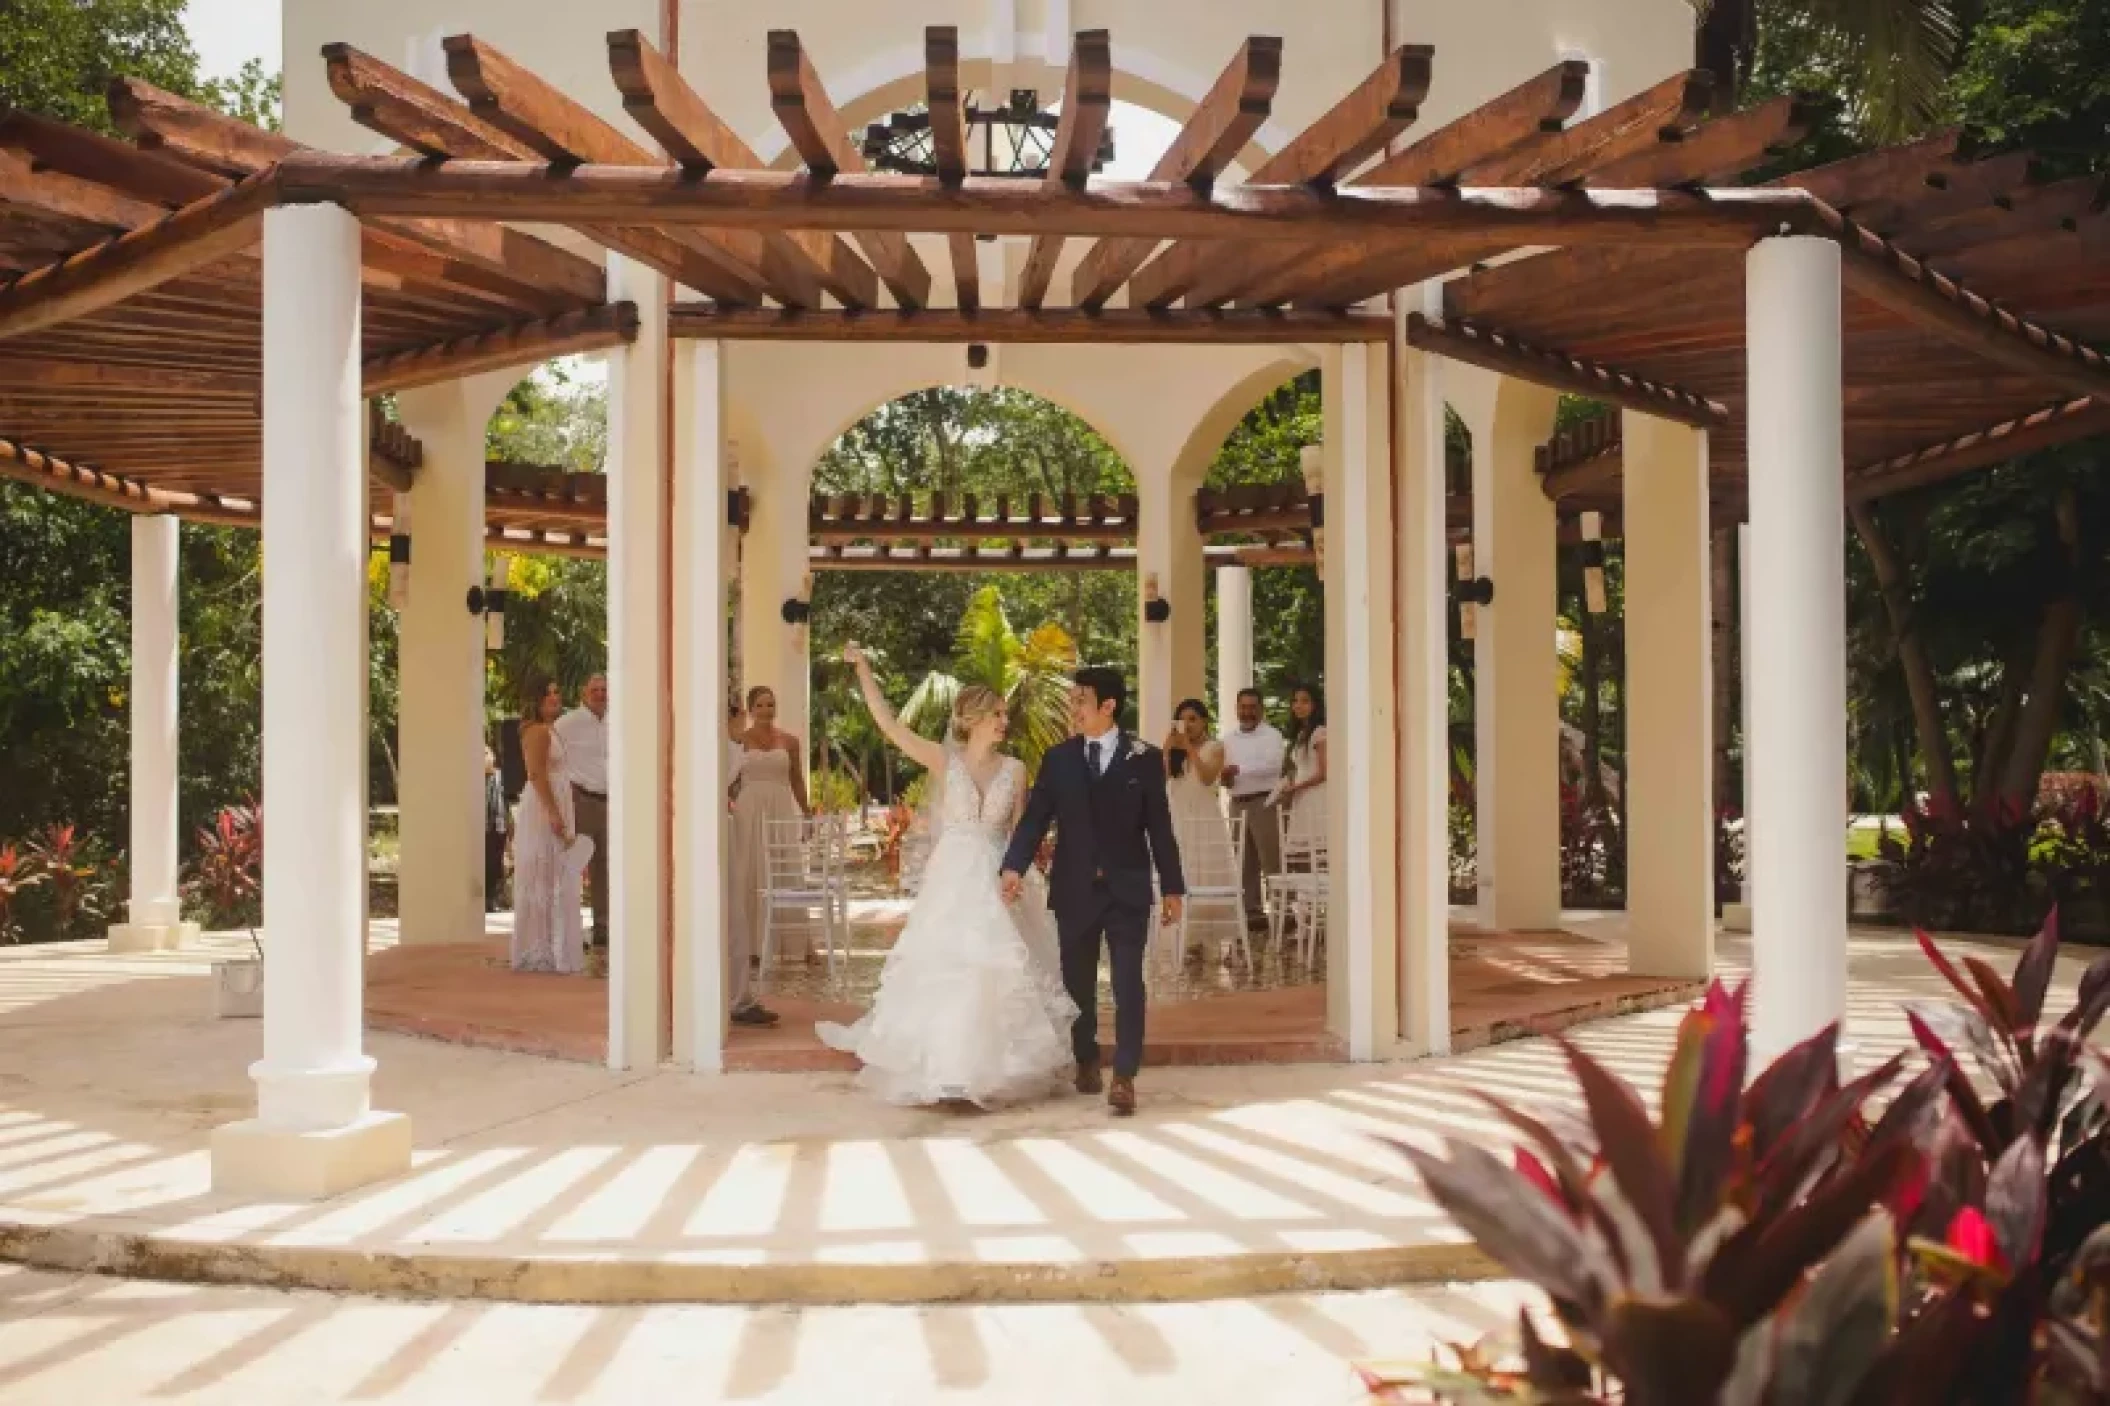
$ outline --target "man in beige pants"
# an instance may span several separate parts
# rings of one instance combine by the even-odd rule
[[[1267,800],[1281,779],[1286,744],[1281,734],[1265,720],[1261,694],[1248,687],[1237,696],[1237,726],[1221,735],[1227,761],[1219,779],[1229,794],[1231,816],[1244,820],[1242,875],[1247,921],[1255,929],[1264,928],[1261,876],[1280,869],[1280,834],[1276,808]]]
[[[575,832],[592,840],[594,846],[587,873],[592,920],[587,957],[590,972],[606,976],[609,934],[608,808],[609,788],[607,725],[608,683],[604,674],[591,675],[582,692],[580,706],[562,715],[553,727],[565,746],[573,790]]]

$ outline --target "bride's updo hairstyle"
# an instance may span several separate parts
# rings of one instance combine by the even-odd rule
[[[982,685],[969,685],[961,689],[956,698],[952,711],[951,733],[954,740],[961,743],[967,742],[978,725],[987,718],[1004,712],[1006,706],[1003,697],[994,690]]]

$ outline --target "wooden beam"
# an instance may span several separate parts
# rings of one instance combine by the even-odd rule
[[[183,162],[83,128],[19,110],[10,110],[0,117],[0,144],[28,154],[40,168],[67,174],[134,198],[168,207],[185,205],[212,193],[226,182]]]
[[[799,173],[717,170],[700,181],[673,168],[595,165],[576,168],[560,178],[534,163],[451,161],[438,166],[406,158],[347,156],[310,152],[287,158],[279,167],[279,182],[289,202],[334,202],[363,215],[431,215],[586,224],[646,220],[663,227],[708,226],[767,231],[878,229],[1083,237],[1147,235],[1163,238],[1289,240],[1441,233],[1511,239],[1516,246],[1560,243],[1743,247],[1760,235],[1803,230],[1815,221],[1810,197],[1795,190],[1621,191],[1343,187],[1331,193],[1296,187],[1240,185],[1199,192],[1184,185],[1098,181],[1086,190],[1025,185],[1010,179],[970,177],[953,189],[926,178],[886,175],[840,176],[823,183]]]
[[[1590,418],[1557,435],[1553,441],[1535,451],[1542,489],[1547,497],[1557,502],[1568,497],[1611,492],[1622,470],[1623,420],[1618,412]]]
[[[1850,505],[1939,482],[2031,452],[2096,435],[2110,435],[2110,401],[2081,397],[1979,430],[1857,468],[1848,474],[1846,490]]]
[[[27,272],[0,289],[0,340],[37,331],[105,308],[176,277],[248,249],[260,238],[262,212],[279,202],[276,183],[268,177],[252,177],[166,215],[162,219],[119,235],[50,265]]]
[[[1293,302],[1302,309],[1344,309],[1391,290],[1445,274],[1508,250],[1508,243],[1483,239],[1433,239],[1409,241],[1362,242],[1340,241],[1311,251],[1309,256],[1289,262],[1272,277],[1242,290],[1242,301],[1263,308]]]
[[[2110,400],[2110,363],[2097,351],[2004,309],[1923,264],[1850,219],[1819,205],[1815,209],[1822,223],[1840,243],[1843,257],[1842,278],[1848,290],[1938,337],[2019,374],[2084,395]]]
[[[1463,323],[1446,324],[1415,313],[1408,318],[1407,340],[1418,348],[1558,390],[1578,394],[1700,428],[1716,428],[1728,422],[1726,407],[1695,393],[1558,352],[1534,347],[1498,332]]]
[[[66,496],[136,514],[173,514],[192,521],[218,525],[255,526],[261,519],[256,507],[231,504],[214,495],[157,488],[126,477],[80,465],[11,439],[0,438],[0,478],[21,482]]]
[[[1433,51],[1425,45],[1403,45],[1393,51],[1362,83],[1250,176],[1248,185],[1330,185],[1392,139],[1417,117],[1432,77]],[[1191,308],[1223,302],[1255,271],[1257,261],[1268,270],[1299,254],[1299,250],[1254,251],[1229,249],[1220,244],[1174,244],[1136,274],[1131,284],[1130,306],[1162,308],[1185,296]]]
[[[367,395],[403,390],[491,370],[530,365],[556,356],[603,350],[635,340],[638,328],[636,305],[626,302],[546,319],[538,319],[450,340],[435,346],[373,358],[363,364],[363,382]]]
[[[1460,177],[1460,184],[1499,185],[1563,185],[1581,181],[1599,166],[1681,140],[1687,131],[1702,121],[1711,106],[1715,81],[1705,70],[1693,70],[1672,76],[1594,116],[1552,132],[1542,132],[1505,153],[1467,167]]]
[[[769,310],[723,310],[683,302],[670,311],[670,334],[676,337],[735,340],[958,343],[1278,344],[1388,341],[1392,332],[1390,317],[1292,313],[1211,311],[1154,313],[1143,310],[1013,309],[966,312],[938,309],[915,312],[796,312]]]
[[[671,63],[636,29],[609,32],[606,38],[611,75],[621,95],[625,112],[659,144],[668,157],[691,172],[702,173],[720,166],[759,166],[750,147],[716,114]]]
[[[1086,186],[1110,115],[1112,63],[1108,33],[1104,30],[1087,30],[1076,34],[1063,93],[1062,105],[1043,189],[1082,192]],[[1065,239],[1060,234],[1038,233],[1032,238],[1015,299],[1020,308],[1038,309],[1043,303]]]
[[[957,30],[951,26],[928,26],[925,39],[926,95],[934,163],[942,185],[955,186],[964,180],[969,169],[965,115],[960,84]],[[980,269],[974,234],[956,230],[947,235],[948,256],[953,270],[956,308],[971,313],[980,307]]]
[[[1660,141],[1596,166],[1584,179],[1584,184],[1597,187],[1673,187],[1726,180],[1758,166],[1802,140],[1815,127],[1822,110],[1816,94],[1785,94],[1746,110],[1704,122],[1675,141]]]
[[[101,184],[38,166],[30,155],[0,145],[0,218],[46,213],[60,220],[98,225],[107,230],[124,231],[151,222],[171,213],[166,205],[135,198]]]
[[[32,358],[0,357],[0,393],[40,390],[63,391],[75,396],[107,391],[126,398],[141,395],[173,395],[198,400],[227,402],[252,415],[262,385],[259,375],[196,370],[180,366],[132,366],[99,361],[72,361],[39,356]]]
[[[781,30],[769,34],[768,67],[773,109],[812,175],[823,179],[843,172],[862,173],[868,168],[863,154],[849,139],[848,126],[828,96],[795,31]],[[859,231],[853,238],[901,307],[913,309],[927,306],[932,275],[901,232]]]
[[[1210,187],[1268,117],[1280,73],[1281,40],[1266,35],[1247,38],[1150,173],[1151,181],[1182,181],[1200,188]],[[1072,276],[1074,302],[1090,310],[1102,307],[1155,250],[1158,242],[1141,238],[1102,240],[1082,258]]]
[[[1495,159],[1541,137],[1559,132],[1585,96],[1589,65],[1581,60],[1565,60],[1417,141],[1398,154],[1389,157],[1361,177],[1360,184],[1388,186],[1457,185],[1468,169]]]

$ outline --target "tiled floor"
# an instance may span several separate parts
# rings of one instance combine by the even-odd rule
[[[493,936],[480,943],[388,947],[369,958],[367,1004],[371,1027],[497,1049],[598,1062],[606,1056],[606,987],[597,979],[514,973],[506,966],[504,938]],[[1623,946],[1616,941],[1564,931],[1518,935],[1460,930],[1453,933],[1451,973],[1454,1048],[1467,1049],[1678,1001],[1692,993],[1691,984],[1625,974]],[[1155,978],[1145,1060],[1150,1065],[1292,1063],[1341,1058],[1341,1044],[1326,1032],[1323,976],[1263,946],[1252,965],[1198,966]],[[902,916],[899,904],[860,903],[851,945],[838,970],[784,962],[772,976],[766,998],[783,1020],[774,1030],[735,1029],[728,1047],[728,1065],[737,1069],[785,1071],[855,1068],[853,1060],[821,1045],[812,1032],[815,1020],[848,1021],[867,1003]],[[1112,1011],[1102,970],[1103,1029]]]

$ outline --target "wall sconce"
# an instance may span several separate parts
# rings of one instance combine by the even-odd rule
[[[989,365],[989,349],[987,345],[979,343],[969,344],[967,351],[967,364],[970,370],[983,370]]]
[[[503,553],[491,556],[486,586],[470,586],[467,595],[467,606],[470,613],[482,617],[485,624],[485,647],[490,651],[502,651],[505,641],[505,613],[510,594],[506,584],[509,574],[509,560]]]
[[[813,579],[810,573],[803,577],[799,595],[784,602],[780,612],[786,624],[802,630],[810,618]]]
[[[1580,514],[1581,556],[1586,610],[1592,614],[1604,614],[1607,609],[1604,567],[1605,555],[1602,539],[1602,514],[1595,511],[1585,511]]]
[[[1473,575],[1473,547],[1468,541],[1455,545],[1454,555],[1457,584],[1453,592],[1459,608],[1460,637],[1467,640],[1476,638],[1477,607],[1491,604],[1494,598],[1494,584],[1488,577]]]
[[[411,552],[410,524],[411,498],[409,492],[394,493],[391,529],[388,544],[389,556],[388,603],[398,611],[405,609],[408,601]]]
[[[1144,602],[1143,614],[1146,621],[1153,624],[1160,624],[1169,620],[1172,614],[1172,605],[1161,597],[1157,573],[1148,573],[1145,578],[1143,589]]]
[[[1324,561],[1324,507],[1323,446],[1316,444],[1302,446],[1300,450],[1300,468],[1307,494],[1310,517],[1308,537],[1317,564],[1323,571]]]

